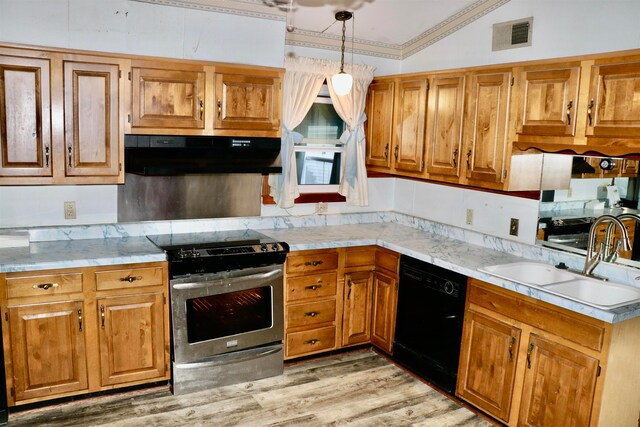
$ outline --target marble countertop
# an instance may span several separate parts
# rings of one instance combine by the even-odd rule
[[[377,245],[460,273],[594,318],[613,323],[640,316],[640,304],[608,311],[595,308],[478,271],[480,267],[528,260],[510,253],[490,249],[442,235],[391,222],[387,223],[374,223],[281,228],[277,229],[257,229],[261,233],[289,244],[292,251],[314,249],[369,245]],[[0,272],[10,272],[132,263],[165,261],[165,254],[145,237],[132,237],[34,242],[27,248],[0,249]]]

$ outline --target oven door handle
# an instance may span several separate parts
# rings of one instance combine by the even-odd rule
[[[209,280],[198,282],[172,284],[172,288],[179,290],[194,289],[205,288],[210,286],[213,284],[220,284],[225,283],[252,280],[251,281],[268,279],[282,274],[282,269],[276,269],[264,273],[252,274],[226,278],[224,277],[213,277]]]

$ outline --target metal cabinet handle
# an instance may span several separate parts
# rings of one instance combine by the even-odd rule
[[[508,349],[509,357],[509,361],[513,361],[513,349],[516,342],[516,338],[515,337],[511,337],[510,343]]]
[[[72,147],[70,144],[68,147],[68,165],[70,169],[72,166]]]
[[[352,289],[352,281],[350,280],[349,279],[347,283],[349,290],[348,288],[347,300],[351,299],[350,298],[351,293]]]
[[[305,262],[305,266],[317,266],[323,264],[323,261],[321,260],[317,260],[319,261],[311,261]]]
[[[313,345],[314,345],[319,342],[320,342],[320,339],[316,338],[310,340],[304,341],[304,344]]]
[[[200,112],[199,117],[201,121],[203,119],[204,107],[204,103],[202,99],[202,98],[199,97],[199,102]]]
[[[45,166],[49,167],[49,155],[50,149],[48,145],[46,146],[45,147]]]
[[[142,280],[142,276],[130,276],[129,274],[129,276],[122,278],[120,278],[120,281],[127,282],[131,283],[138,280]]]
[[[389,151],[388,153],[389,146],[389,143],[388,143],[385,145],[384,154],[385,159],[389,159],[388,158]]]
[[[104,329],[105,327],[105,307],[102,303],[100,307],[101,319],[101,328]]]
[[[399,146],[396,146],[394,150],[394,152],[395,160],[398,161],[399,151]]]
[[[77,310],[79,325],[79,331],[82,331],[82,310],[80,309]]]
[[[532,343],[531,343],[528,348],[527,353],[527,368],[530,369],[531,369],[531,355],[534,349],[535,345]]]
[[[467,152],[467,158],[466,160],[467,168],[470,168],[471,166],[471,157],[473,153],[472,149],[469,149]]]
[[[314,291],[322,287],[322,285],[320,284],[316,285],[313,285],[305,286],[304,290],[309,290]]]
[[[304,313],[304,317],[315,317],[320,314],[320,312],[314,311],[310,312]]]
[[[457,166],[459,150],[457,147],[454,151],[452,160],[453,160],[454,169],[455,168],[457,168]]]
[[[567,106],[567,125],[571,126],[571,112],[573,105],[573,100],[570,100]]]
[[[592,110],[594,106],[594,99],[591,99],[588,105],[588,108],[587,112],[588,116],[588,120],[589,126],[592,126],[592,121],[593,123],[592,116]]]
[[[31,287],[34,289],[41,289],[46,290],[50,288],[55,288],[59,287],[59,284],[57,283],[43,283],[41,284],[36,284]]]
[[[218,119],[221,119],[222,109],[222,103],[220,99],[219,100],[218,98],[217,103]]]

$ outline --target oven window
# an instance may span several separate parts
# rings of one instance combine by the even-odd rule
[[[190,299],[186,300],[187,326],[188,343],[194,343],[272,327],[272,308],[271,286],[252,289]]]

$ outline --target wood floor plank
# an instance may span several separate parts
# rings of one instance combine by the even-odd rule
[[[340,355],[287,364],[283,375],[275,377],[178,396],[171,395],[168,389],[153,389],[94,398],[23,412],[10,411],[10,426],[49,426],[53,427],[118,426],[172,427],[187,426],[269,426],[274,427],[375,426],[451,426],[484,427],[492,424],[446,397],[371,350],[362,350]]]

